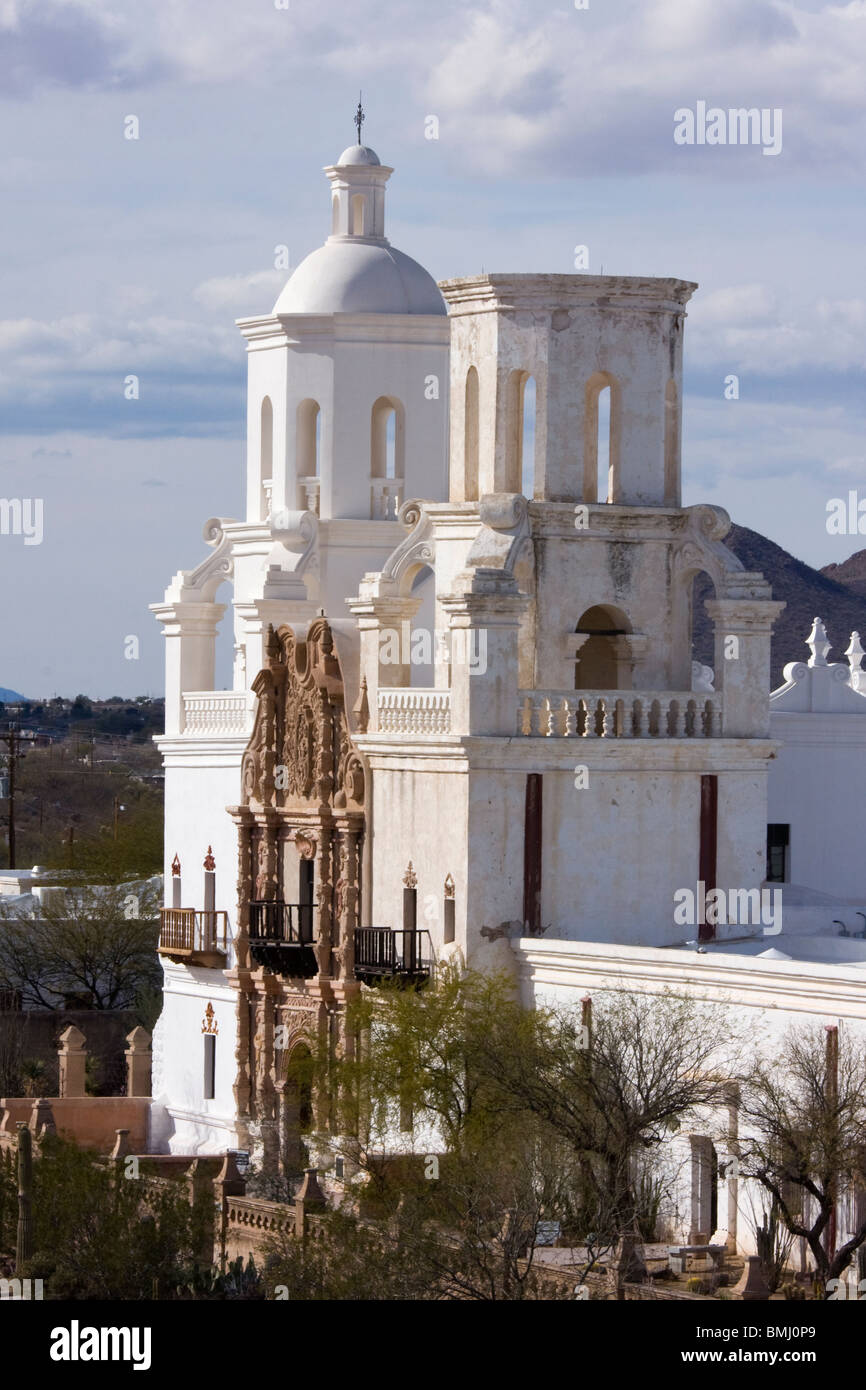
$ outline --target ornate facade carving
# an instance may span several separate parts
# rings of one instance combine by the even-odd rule
[[[313,621],[303,637],[287,627],[267,633],[267,664],[252,683],[258,702],[253,729],[241,768],[242,804],[232,810],[239,834],[239,928],[235,974],[239,996],[238,1073],[235,1087],[241,1132],[267,1172],[288,1161],[286,1135],[298,1128],[298,1117],[290,1112],[296,1088],[286,1085],[288,1059],[293,1049],[332,1037],[341,1046],[342,1018],[347,999],[359,990],[354,979],[354,930],[360,922],[367,772],[350,736],[341,671],[328,621],[323,616]],[[312,913],[315,974],[304,979],[256,965],[249,952],[250,930],[256,931],[256,903],[280,905],[267,920],[286,932],[286,958],[291,962],[291,932]],[[316,1125],[329,1122],[327,1114],[316,1105]]]

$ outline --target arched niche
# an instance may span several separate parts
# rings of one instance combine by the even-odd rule
[[[312,1130],[314,1122],[313,1097],[313,1060],[310,1048],[306,1042],[296,1041],[287,1054],[280,1079],[281,1101],[281,1163],[284,1174],[291,1176],[299,1175],[308,1163],[308,1153],[304,1136]]]
[[[621,640],[633,631],[632,627],[626,615],[619,609],[609,605],[595,605],[584,612],[576,625],[575,632],[584,639],[578,647],[575,665],[575,690],[607,690],[632,688],[627,647]]]
[[[313,511],[318,515],[321,478],[321,410],[318,403],[310,397],[299,403],[296,414],[296,473],[298,488],[297,504],[301,509]]]
[[[394,520],[401,504],[405,462],[405,412],[402,402],[394,397],[382,396],[374,403],[371,414],[370,474],[371,480],[371,518],[379,520]]]

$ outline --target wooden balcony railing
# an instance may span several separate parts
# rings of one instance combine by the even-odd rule
[[[225,911],[215,911],[186,908],[162,908],[160,915],[160,935],[158,949],[159,953],[177,961],[216,968],[225,968],[227,960],[227,915]]]
[[[425,930],[408,930],[384,928],[357,928],[354,934],[355,960],[355,978],[369,984],[374,984],[386,979],[393,979],[405,983],[423,984],[430,978],[433,967],[433,955],[429,932]]]
[[[318,969],[314,948],[314,905],[285,903],[279,900],[256,900],[249,903],[249,935],[251,956],[255,963],[276,974],[291,978],[310,978],[317,973]]]

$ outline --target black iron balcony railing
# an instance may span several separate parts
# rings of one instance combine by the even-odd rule
[[[250,953],[254,962],[276,974],[292,978],[310,978],[316,974],[318,968],[314,950],[314,904],[291,904],[276,900],[250,901],[249,926]]]
[[[433,956],[429,932],[425,930],[408,930],[370,927],[356,929],[354,935],[355,957],[355,978],[369,984],[374,984],[386,979],[394,979],[403,983],[423,984],[429,980],[433,966]]]
[[[163,908],[160,912],[160,935],[158,949],[159,953],[177,961],[225,969],[227,958],[227,915],[225,911],[203,910],[188,908]]]

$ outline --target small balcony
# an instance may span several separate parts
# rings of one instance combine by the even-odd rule
[[[401,984],[423,985],[430,979],[433,966],[433,956],[429,932],[425,930],[396,930],[388,928],[358,928],[354,934],[355,964],[354,970],[355,978],[369,985],[374,985],[391,978]]]
[[[318,973],[318,965],[314,951],[313,904],[291,904],[276,900],[250,901],[249,941],[251,957],[256,964],[276,974],[289,978],[311,978]]]
[[[227,915],[225,911],[201,910],[189,908],[162,908],[160,914],[160,935],[158,947],[159,954],[179,963],[222,969],[227,966]]]

